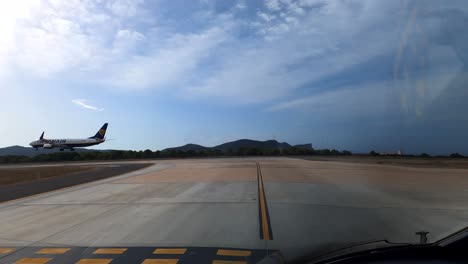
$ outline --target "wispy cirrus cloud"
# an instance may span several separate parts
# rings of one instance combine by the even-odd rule
[[[98,112],[105,111],[103,110],[105,109],[94,106],[93,106],[87,103],[88,101],[84,99],[76,99],[72,100],[73,103],[83,108]]]

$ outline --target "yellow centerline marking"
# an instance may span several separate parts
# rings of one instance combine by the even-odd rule
[[[16,264],[44,264],[53,259],[51,258],[23,258],[16,262],[14,263]]]
[[[232,250],[220,249],[217,251],[217,255],[226,256],[241,256],[246,257],[251,255],[251,251],[245,250]]]
[[[71,249],[69,248],[44,248],[36,252],[36,254],[63,254],[69,251]]]
[[[122,254],[128,249],[126,248],[101,248],[94,251],[93,254]]]
[[[213,259],[212,264],[247,264],[247,262],[245,261],[237,261],[221,260],[214,260]]]
[[[261,171],[260,166],[260,165],[257,161],[257,168],[259,185],[260,201],[260,205],[261,217],[264,240],[271,240],[270,236],[268,219],[267,218],[266,206],[264,190],[263,185],[263,180]]]
[[[185,248],[157,248],[159,249],[154,250],[153,254],[185,254],[185,253],[187,249]]]
[[[109,264],[114,259],[82,259],[75,263],[77,264]]]
[[[146,259],[141,263],[144,264],[174,264],[178,263],[178,259]]]
[[[0,254],[5,254],[10,253],[16,250],[16,248],[0,248]]]

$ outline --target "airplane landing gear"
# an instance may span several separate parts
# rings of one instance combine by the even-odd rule
[[[60,151],[64,151],[63,147],[62,149],[61,147]]]
[[[75,151],[75,149],[73,148],[69,149],[72,151]]]

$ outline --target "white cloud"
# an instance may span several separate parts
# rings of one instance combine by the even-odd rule
[[[341,42],[350,41],[370,23],[359,22],[361,16],[346,6],[329,8],[326,15],[319,13],[323,9],[309,10],[313,2],[275,1],[266,2],[267,10],[259,11],[254,22],[259,33],[267,42],[261,40],[247,41],[239,40],[233,45],[223,45],[245,21],[236,19],[228,15],[217,15],[206,27],[182,34],[154,29],[144,32],[132,27],[123,27],[127,19],[145,16],[140,1],[115,0],[99,1],[44,1],[28,7],[12,18],[14,24],[0,49],[0,69],[4,74],[11,69],[16,69],[24,74],[49,79],[71,71],[80,78],[112,87],[145,89],[150,88],[157,89],[181,86],[181,80],[194,81],[189,90],[201,95],[227,97],[236,94],[240,101],[250,101],[243,91],[250,91],[253,84],[257,84],[256,95],[250,97],[254,101],[264,101],[284,95],[309,81],[344,68],[374,55],[375,48],[369,47],[362,51],[357,48],[348,50],[359,54],[355,56],[344,54],[327,54],[334,59],[327,59],[316,57],[326,52],[330,52]],[[318,67],[313,74],[305,74],[303,69],[288,72],[290,65],[302,63],[306,55],[320,63],[327,63],[328,68]],[[217,63],[221,67],[209,74],[199,66],[208,59]],[[340,60],[338,65],[329,62],[339,58],[352,57],[353,62]],[[209,77],[202,81],[198,76],[200,72]],[[283,16],[276,16],[273,12],[279,12]],[[220,53],[224,55],[214,57]]]
[[[116,15],[124,17],[130,17],[136,15],[140,6],[144,2],[141,0],[111,0],[106,3],[106,6]]]
[[[235,7],[236,8],[242,10],[246,8],[247,6],[245,2],[246,1],[241,0],[243,1],[238,1],[238,2]]]
[[[17,33],[17,37],[21,39],[16,46],[15,57],[16,65],[25,70],[41,77],[47,77],[67,69],[73,68],[87,62],[95,53],[97,47],[93,44],[89,36],[83,33],[79,24],[69,20],[58,18],[54,18],[42,22],[42,27],[33,28],[29,28]]]
[[[265,109],[270,112],[294,110],[295,111],[303,111],[316,116],[327,116],[328,118],[341,117],[362,117],[377,116],[382,117],[385,115],[405,115],[408,117],[423,117],[429,109],[434,101],[453,79],[458,71],[456,68],[452,68],[446,72],[437,72],[415,76],[409,80],[390,80],[366,81],[357,85],[338,87],[331,91],[324,90],[308,96],[282,101]],[[416,91],[412,87],[418,87]]]
[[[36,0],[18,3],[2,2],[0,6],[0,61],[0,76],[15,74],[11,69],[23,75],[27,75],[46,79],[53,78],[58,74],[69,71],[85,71],[91,69],[106,68],[106,64],[111,64],[122,57],[116,57],[115,50],[121,51],[120,56],[126,56],[124,52],[132,52],[137,44],[144,36],[139,32],[130,28],[122,28],[128,19],[141,19],[144,13],[140,6],[143,1],[113,0],[88,0],[84,1],[74,0],[65,1],[43,0]],[[109,43],[114,43],[115,47],[109,48]]]
[[[352,102],[356,102],[356,112],[364,112],[368,108],[383,109],[372,101],[379,102],[391,93],[399,94],[399,98],[392,98],[399,104],[403,104],[413,114],[430,104],[445,87],[450,78],[442,74],[442,71],[459,71],[455,66],[445,70],[438,66],[448,67],[448,63],[455,65],[457,60],[456,55],[451,55],[446,52],[454,49],[446,46],[441,54],[440,46],[427,41],[419,42],[415,39],[411,40],[413,45],[426,50],[424,54],[409,55],[415,50],[408,50],[415,47],[405,47],[407,64],[393,70],[401,72],[395,78],[395,83],[400,79],[409,79],[398,86],[379,84],[381,89],[374,90],[370,88],[354,87],[355,91],[365,95],[362,99],[346,87],[337,87],[335,92],[322,94],[328,87],[317,86],[316,83],[336,75],[342,81],[367,82],[365,78],[376,78],[373,72],[367,68],[362,72],[350,71],[367,64],[380,62],[379,69],[386,67],[394,68],[393,63],[403,64],[390,58],[401,47],[401,30],[406,26],[405,22],[414,23],[410,21],[401,21],[400,6],[391,1],[373,1],[322,1],[280,2],[280,9],[273,12],[263,10],[257,13],[258,19],[250,24],[266,41],[259,40],[246,43],[242,41],[238,42],[221,55],[222,61],[213,73],[194,83],[187,90],[189,96],[197,98],[215,98],[225,103],[271,103],[289,98],[295,98],[298,91],[316,95],[309,98],[293,99],[274,106],[270,110],[288,110],[307,105],[322,105],[327,101],[330,106],[334,100],[350,107]],[[429,80],[423,80],[424,89],[420,89],[420,78],[412,79],[405,75],[412,74],[412,78],[418,71],[408,73],[408,67],[420,62],[423,56],[425,61],[424,74],[435,76]],[[299,5],[306,13],[302,15],[292,9],[295,4]],[[425,97],[413,96],[421,91],[425,92]],[[378,77],[391,79],[390,74]],[[418,30],[429,31],[433,28],[423,28]],[[440,54],[444,61],[435,58]],[[423,27],[423,21],[419,21],[419,27]],[[350,96],[349,102],[342,100]],[[268,19],[272,14],[276,19]],[[404,86],[405,90],[397,89]],[[398,21],[401,25],[395,26]]]
[[[309,79],[304,69],[298,69],[294,71],[286,71],[285,66],[294,61],[293,57],[297,56],[297,54],[287,54],[276,48],[271,49],[257,49],[247,50],[236,54],[226,55],[226,63],[219,70],[216,74],[203,80],[199,86],[194,85],[187,90],[192,96],[224,98],[232,102],[253,103],[266,101],[285,96],[292,91],[294,88],[303,84]]]
[[[135,52],[139,45],[141,45],[146,39],[145,35],[137,31],[132,30],[128,29],[122,29],[117,31],[113,45],[113,52],[116,53],[123,53],[123,54]]]
[[[310,7],[319,6],[325,4],[326,4],[327,1],[323,0],[299,0],[298,3],[299,6],[304,7]]]
[[[180,33],[168,28],[161,29],[155,26],[154,17],[141,7],[144,1],[113,0],[81,1],[75,0],[65,1],[37,0],[35,5],[17,7],[23,12],[11,16],[9,30],[0,37],[0,48],[0,76],[15,74],[44,79],[56,79],[67,73],[82,79],[109,87],[129,89],[163,88],[167,85],[176,85],[185,76],[189,76],[206,57],[224,41],[228,38],[228,31],[231,26],[231,17],[227,15],[212,16],[209,20],[216,20],[211,25],[185,33]],[[139,21],[147,22],[147,27],[139,28],[127,26]]]
[[[264,21],[269,22],[275,19],[275,16],[274,15],[270,15],[262,12],[259,12],[257,13],[258,17],[259,17],[264,20]]]
[[[280,10],[280,4],[279,0],[267,0],[265,3],[266,6],[269,10],[276,11]]]
[[[328,14],[321,14],[321,8],[309,10],[307,15],[301,15],[285,8],[295,2],[284,2],[286,15],[280,19],[275,20],[262,18],[264,13],[258,13],[259,18],[254,27],[267,40],[250,43],[239,42],[231,48],[234,52],[224,54],[221,66],[214,73],[188,89],[190,94],[201,97],[214,97],[244,103],[263,102],[291,96],[298,89],[310,83],[351,68],[392,50],[394,46],[390,40],[395,38],[396,30],[389,26],[383,10],[370,10],[364,14],[345,5],[338,9],[330,9]],[[373,24],[383,27],[379,30],[371,31],[367,28]],[[378,8],[372,5],[366,9]],[[265,16],[272,15],[265,12]]]
[[[273,111],[288,110],[292,109],[297,110],[303,110],[314,113],[318,115],[323,114],[327,114],[327,116],[340,115],[378,115],[393,109],[394,114],[398,109],[399,104],[397,98],[388,96],[388,88],[393,84],[385,83],[370,83],[357,87],[341,87],[340,89],[328,92],[328,91],[311,96],[304,97],[283,102],[277,104],[268,108],[267,111]],[[389,110],[389,107],[394,108]]]
[[[299,15],[303,15],[305,12],[305,10],[297,4],[294,3],[290,5],[289,8],[291,11]]]
[[[188,78],[191,72],[199,65],[200,61],[210,55],[210,51],[215,48],[228,38],[227,32],[222,28],[214,27],[198,34],[176,35],[168,39],[164,45],[146,56],[129,56],[128,61],[110,67],[105,73],[106,78],[102,80],[105,84],[109,84],[116,87],[141,89],[150,88],[158,89],[173,84],[178,83]]]
[[[29,1],[16,8],[22,12],[9,14],[5,17],[0,15],[1,24],[11,24],[10,30],[2,31],[1,37],[4,51],[0,53],[0,60],[8,64],[8,68],[17,70],[22,75],[29,75],[47,78],[53,75],[86,63],[99,53],[103,48],[100,44],[101,36],[89,29],[90,25],[95,29],[101,24],[107,24],[107,27],[111,26],[109,19],[104,13],[94,12],[94,6],[91,1]],[[3,1],[0,7],[1,12],[8,13],[15,5]]]
[[[104,109],[103,108],[99,108],[95,106],[93,106],[87,103],[88,101],[84,99],[76,99],[72,100],[73,103],[83,108],[98,112],[104,111]]]
[[[399,15],[401,6],[393,1],[389,1],[273,0],[266,1],[264,7],[246,19],[242,0],[236,3],[240,5],[220,14],[211,9],[183,19],[172,17],[165,20],[156,20],[157,14],[149,15],[143,1],[113,0],[58,1],[37,0],[23,4],[0,4],[0,46],[0,77],[13,75],[54,80],[71,76],[79,80],[112,89],[167,89],[179,95],[184,94],[188,97],[224,99],[234,103],[250,103],[269,102],[293,97],[296,90],[316,88],[306,86],[311,83],[353,68],[368,61],[393,51],[398,45],[398,32],[401,28],[394,27],[396,22],[404,24]],[[236,12],[243,12],[241,16],[236,16]]]

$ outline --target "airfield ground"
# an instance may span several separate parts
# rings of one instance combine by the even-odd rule
[[[111,177],[146,167],[152,163],[127,164],[129,163],[120,164],[117,163],[113,164],[87,164],[78,165],[70,164],[64,165],[58,164],[47,166],[49,165],[7,166],[0,166],[0,202],[2,202],[47,192],[76,185]]]
[[[113,263],[140,263],[149,259],[178,259],[182,262],[210,262],[216,260],[229,260],[253,263],[267,252],[279,250],[289,259],[305,254],[317,254],[354,243],[377,239],[387,239],[394,242],[417,242],[419,238],[414,233],[422,230],[430,232],[428,238],[432,242],[465,227],[468,221],[468,169],[456,167],[438,167],[431,164],[385,164],[372,162],[308,160],[293,158],[251,158],[157,160],[148,167],[97,181],[0,204],[0,263],[14,263],[23,258],[50,258],[50,263],[75,263],[81,259],[98,258],[110,259]],[[59,254],[40,254],[41,249],[58,248],[68,249]],[[109,247],[120,249],[120,254],[98,253]],[[157,254],[152,252],[169,247],[172,254]],[[95,163],[80,163],[79,166],[93,166]],[[75,173],[92,173],[91,169]]]

